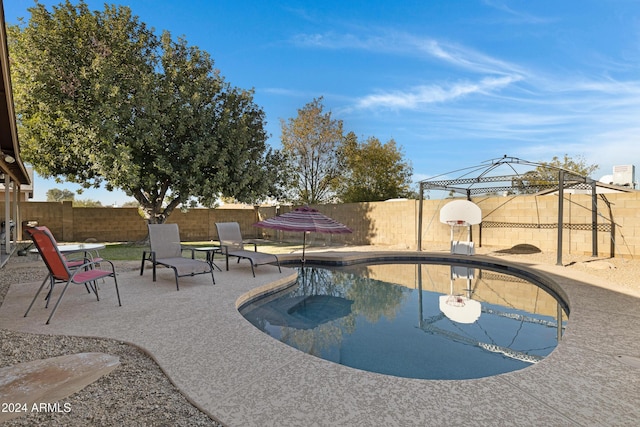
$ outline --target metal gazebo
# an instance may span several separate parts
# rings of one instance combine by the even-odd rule
[[[569,170],[507,156],[487,161],[477,166],[470,167],[446,173],[420,181],[419,186],[419,206],[417,246],[418,250],[422,250],[422,227],[423,205],[425,190],[439,190],[462,194],[470,201],[472,196],[495,194],[536,194],[546,191],[558,191],[557,253],[557,265],[562,265],[563,216],[564,192],[566,188],[578,189],[590,191],[592,199],[592,222],[590,226],[592,233],[592,255],[597,257],[598,251],[597,234],[598,230],[597,195],[596,187],[605,185],[591,178],[579,175]],[[549,169],[554,173],[543,177],[537,172],[541,169]],[[519,165],[535,168],[521,173],[515,168]],[[510,173],[500,174],[496,170],[501,167],[506,167]],[[447,178],[457,174],[458,178]],[[604,201],[608,204],[608,200],[602,195]]]

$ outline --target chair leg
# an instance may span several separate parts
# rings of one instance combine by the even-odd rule
[[[47,308],[49,307],[49,303],[51,300],[51,296],[52,296],[55,284],[55,280],[50,274],[49,276],[50,286],[46,297],[45,298],[46,303],[45,304],[45,308]]]
[[[255,279],[255,273],[253,260],[249,258],[248,259],[250,262],[251,267],[253,276]]]
[[[173,271],[174,270],[176,285],[177,291],[179,291],[178,273],[178,272],[176,267],[172,267]]]
[[[65,285],[48,319],[46,323],[47,324],[49,324],[55,313],[68,287],[71,282],[69,279]]]
[[[210,262],[212,266],[218,269],[218,271],[222,271],[222,270],[214,261],[215,256],[215,252],[207,252],[207,257]]]
[[[115,268],[113,262],[107,260],[111,268],[112,272],[110,276],[113,277],[117,295],[119,306],[122,306],[119,291],[116,274]]]
[[[143,251],[142,260],[141,264],[140,275],[143,275],[144,267],[146,259],[146,251]]]
[[[38,290],[30,304],[27,310],[24,315],[26,318],[29,312],[46,283],[49,280],[50,276],[49,274],[44,280]],[[48,294],[47,299],[49,296]]]
[[[213,284],[215,285],[215,279],[213,271],[213,265],[210,264],[210,268],[211,268],[210,272],[212,277]]]
[[[95,281],[88,283],[91,289],[94,293],[96,295],[97,301],[100,301],[98,293],[98,289],[97,282]],[[87,283],[85,283],[85,285],[86,287]]]
[[[114,270],[113,276],[112,276],[114,280],[116,291],[117,296],[119,304],[119,306],[122,306],[121,302],[121,298],[120,297],[118,285],[116,275]]]

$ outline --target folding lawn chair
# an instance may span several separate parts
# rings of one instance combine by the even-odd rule
[[[99,260],[69,261],[60,253],[55,239],[47,227],[41,226],[26,229],[26,233],[31,237],[48,269],[49,273],[41,285],[24,315],[26,317],[45,285],[49,282],[50,288],[46,298],[46,307],[47,309],[55,284],[65,282],[65,286],[62,290],[46,323],[49,324],[55,313],[70,283],[84,285],[94,293],[99,302],[98,290],[96,280],[113,277],[119,305],[122,306],[113,262],[100,258]],[[110,265],[111,271],[96,268],[99,262],[105,262]]]
[[[254,266],[265,264],[270,264],[275,262],[281,272],[279,261],[276,255],[256,251],[258,246],[254,243],[254,251],[245,250],[240,228],[238,222],[215,223],[217,229],[220,245],[222,252],[226,257],[226,269],[229,270],[229,256],[238,257],[238,262],[242,259],[246,259],[250,261],[253,277],[255,277],[255,271]]]
[[[153,265],[153,281],[156,282],[156,266],[161,265],[174,270],[177,291],[179,289],[178,278],[181,277],[210,273],[214,285],[215,281],[213,273],[213,265],[212,261],[204,261],[195,259],[193,249],[181,247],[178,224],[148,224],[150,248],[150,252],[143,252],[140,274],[142,276],[144,269],[145,261],[150,261]],[[183,257],[182,252],[185,250],[191,250],[191,258]]]

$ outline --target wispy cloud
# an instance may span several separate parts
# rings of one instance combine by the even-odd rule
[[[640,153],[638,116],[640,118],[640,81],[615,81],[608,79],[583,79],[558,78],[554,80],[537,80],[525,90],[518,84],[493,91],[485,91],[482,97],[464,95],[464,102],[437,102],[420,104],[419,90],[413,95],[390,91],[389,98],[364,97],[360,101],[363,108],[354,111],[350,117],[372,123],[366,114],[375,114],[376,124],[371,132],[383,138],[393,135],[401,145],[411,140],[414,152],[428,152],[430,156],[444,156],[455,146],[468,147],[469,152],[488,157],[505,154],[533,161],[547,161],[557,155],[583,156],[588,163],[601,166],[597,174],[611,173],[612,166],[617,164],[636,163]],[[389,110],[395,107],[399,113],[395,115],[364,108],[384,105]],[[457,91],[450,89],[451,100]]]
[[[402,91],[382,92],[365,96],[359,99],[355,104],[355,108],[367,108],[416,109],[423,105],[448,101],[475,93],[487,93],[504,87],[518,80],[520,77],[505,76],[501,77],[490,77],[484,78],[477,82],[461,82],[446,86],[437,85],[419,86],[406,91]]]
[[[373,34],[369,32],[361,35],[350,33],[337,33],[333,32],[310,34],[298,34],[291,40],[294,44],[301,47],[339,50],[343,49],[362,50],[383,54],[389,54],[416,57],[424,59],[437,61],[473,72],[503,75],[526,74],[526,70],[516,65],[489,56],[457,44],[439,41],[433,38],[416,36],[402,32],[382,29]]]
[[[505,2],[497,0],[484,0],[483,3],[488,6],[498,10],[508,15],[513,22],[521,24],[523,23],[534,24],[544,24],[553,22],[557,19],[547,17],[543,17],[532,14],[525,12],[519,11],[512,8],[505,4]]]
[[[295,35],[292,39],[293,44],[300,47],[305,47],[329,49],[352,49],[375,50],[381,50],[386,51],[390,50],[390,43],[382,37],[374,36],[360,36],[348,33],[325,32],[321,33],[308,34],[304,33]]]
[[[414,46],[420,51],[431,57],[460,68],[477,73],[482,73],[504,75],[526,75],[527,71],[523,68],[509,62],[497,59],[457,44],[440,42],[432,39],[423,39],[414,37],[411,41]]]
[[[270,87],[272,88],[264,88],[259,91],[269,94],[275,95],[291,97],[307,97],[310,95],[306,92],[284,88]]]
[[[477,93],[488,93],[499,90],[526,78],[528,72],[520,66],[490,56],[454,43],[446,43],[427,37],[420,37],[401,32],[389,30],[380,30],[374,33],[366,32],[362,35],[330,32],[319,34],[300,34],[294,38],[294,43],[299,46],[335,50],[361,50],[383,54],[408,56],[441,63],[446,66],[464,70],[473,74],[482,75],[476,81],[468,79],[452,83],[435,83],[427,85],[421,85],[406,89],[392,90],[379,90],[356,100],[351,107],[344,107],[345,112],[351,109],[372,109],[376,108],[395,109],[416,109],[427,104],[444,102]]]
[[[339,109],[348,119],[366,124],[370,132],[382,137],[393,136],[402,144],[404,139],[412,142],[417,152],[428,148],[433,156],[433,150],[448,149],[451,144],[464,144],[482,147],[482,153],[490,156],[506,154],[535,161],[551,159],[555,155],[583,155],[588,163],[601,165],[602,173],[609,173],[612,164],[621,164],[620,159],[640,157],[637,119],[640,115],[640,81],[620,76],[629,69],[626,63],[615,63],[616,67],[590,62],[588,67],[557,69],[553,63],[541,62],[534,68],[496,57],[461,44],[384,29],[368,29],[347,34],[332,32],[310,35],[300,35],[294,40],[297,45],[305,48],[366,51],[378,55],[394,55],[431,62],[440,66],[439,72],[423,77],[426,84],[403,87],[389,79],[389,87],[367,88],[363,95],[346,102]],[[513,18],[533,24],[547,22],[548,19],[513,10],[504,3],[492,0],[486,3]]]

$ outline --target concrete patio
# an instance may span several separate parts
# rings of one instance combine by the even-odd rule
[[[49,313],[39,301],[26,319],[23,315],[40,282],[12,285],[0,309],[0,324],[7,329],[24,332],[102,337],[129,342],[146,350],[193,403],[227,426],[268,426],[331,425],[335,426],[418,425],[618,426],[636,425],[640,416],[640,298],[617,292],[614,286],[601,279],[559,266],[514,264],[501,258],[476,255],[475,260],[534,270],[555,281],[567,295],[571,313],[563,340],[548,358],[526,369],[493,377],[460,381],[411,380],[356,370],[309,356],[275,340],[256,329],[238,313],[238,305],[267,290],[286,286],[297,277],[293,269],[284,268],[281,274],[273,266],[260,266],[254,279],[248,265],[233,264],[230,271],[216,272],[216,286],[207,275],[181,279],[177,292],[171,270],[159,270],[158,282],[152,283],[150,271],[141,278],[137,271],[121,272],[118,277],[123,306],[118,308],[113,285],[108,282],[101,286],[100,303],[81,287],[70,288],[50,325],[44,325]],[[318,259],[373,259],[397,256],[428,256],[428,253],[394,252],[326,252],[308,255]]]

